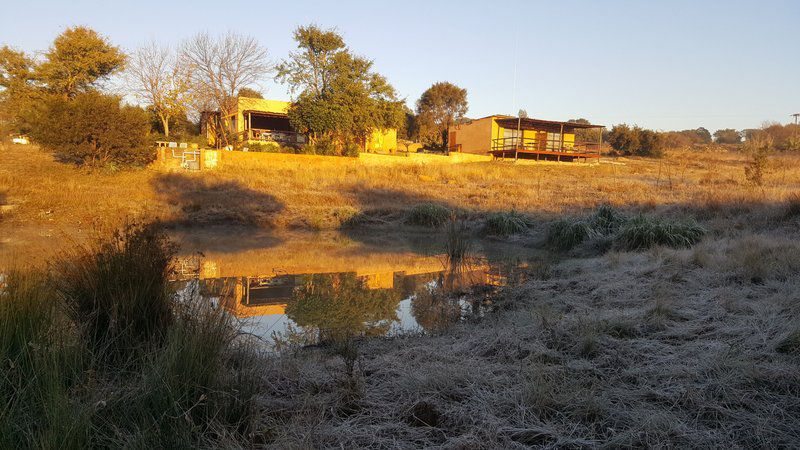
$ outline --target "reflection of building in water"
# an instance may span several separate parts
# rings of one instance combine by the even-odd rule
[[[498,286],[507,283],[510,269],[484,262],[472,265],[455,273],[443,269],[441,263],[421,264],[399,270],[370,273],[364,271],[328,273],[324,274],[277,274],[266,276],[241,276],[219,277],[222,268],[214,261],[200,261],[194,258],[179,261],[179,275],[183,277],[199,277],[203,296],[219,298],[220,303],[235,316],[242,318],[285,314],[287,306],[294,298],[298,288],[302,287],[307,288],[313,275],[329,276],[335,279],[350,276],[361,282],[365,290],[376,290],[395,291],[400,297],[407,298],[417,293],[420,286],[431,283],[451,289],[463,289],[476,285],[487,285]]]

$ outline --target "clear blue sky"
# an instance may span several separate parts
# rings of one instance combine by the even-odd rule
[[[257,37],[277,61],[295,47],[290,35],[295,26],[313,23],[338,29],[355,52],[374,60],[376,70],[387,77],[410,106],[432,82],[448,80],[468,89],[471,118],[526,109],[530,116],[558,120],[581,117],[606,125],[626,122],[663,130],[705,127],[710,129],[758,127],[765,120],[787,122],[791,113],[800,112],[800,1],[509,1],[317,1],[125,1],[5,0],[0,8],[0,43],[31,51],[42,51],[66,25],[88,25],[109,37],[116,44],[129,50],[151,39],[176,44],[200,30],[224,32],[230,28]],[[285,88],[267,80],[261,87],[268,98],[289,99]],[[516,59],[516,90],[513,90]]]

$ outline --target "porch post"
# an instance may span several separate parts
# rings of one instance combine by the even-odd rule
[[[601,127],[597,129],[599,130],[598,152],[598,163],[601,156],[602,140],[602,132],[603,128]]]
[[[560,126],[560,140],[559,151],[562,152],[563,150],[564,137],[563,135],[564,127],[563,122]]]

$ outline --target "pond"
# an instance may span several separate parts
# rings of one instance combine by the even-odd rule
[[[298,345],[309,345],[343,336],[395,336],[406,333],[434,333],[462,320],[478,317],[484,313],[498,287],[521,280],[544,259],[541,253],[528,248],[487,240],[474,240],[469,259],[453,268],[444,255],[444,236],[434,233],[384,235],[346,235],[338,232],[314,233],[221,232],[212,230],[176,235],[183,252],[179,255],[177,283],[182,296],[194,296],[222,307],[242,321],[243,330],[258,336],[278,349]]]

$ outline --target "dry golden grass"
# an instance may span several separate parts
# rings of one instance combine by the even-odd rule
[[[620,158],[592,166],[577,164],[516,164],[505,162],[380,166],[365,164],[356,159],[288,155],[276,162],[247,164],[226,162],[218,170],[200,173],[170,172],[153,168],[115,172],[89,171],[55,161],[51,155],[33,146],[3,146],[0,170],[0,204],[5,204],[0,221],[0,255],[49,253],[68,238],[77,239],[99,226],[115,225],[129,217],[159,219],[177,225],[237,224],[282,229],[335,229],[358,211],[373,209],[404,210],[426,201],[448,206],[466,216],[510,209],[543,217],[586,209],[604,203],[641,209],[690,207],[706,213],[746,204],[782,202],[800,187],[800,157],[792,155],[772,155],[766,185],[758,190],[746,184],[744,177],[745,155],[737,152],[671,152],[662,160]]]

